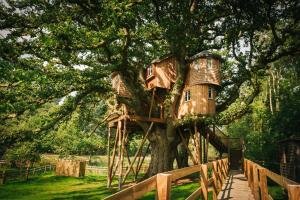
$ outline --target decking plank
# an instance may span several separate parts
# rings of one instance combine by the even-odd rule
[[[230,171],[229,175],[226,180],[226,181],[223,185],[222,189],[219,193],[217,199],[220,200],[254,200],[254,198],[251,192],[251,190],[248,186],[248,183],[246,178],[242,172],[243,171],[233,170],[231,171]]]

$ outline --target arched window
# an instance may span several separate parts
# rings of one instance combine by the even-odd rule
[[[185,102],[190,101],[190,90],[186,90],[185,93]]]
[[[213,99],[213,89],[214,88],[210,87],[208,89],[208,99]]]

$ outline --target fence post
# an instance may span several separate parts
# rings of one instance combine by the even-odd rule
[[[203,198],[204,200],[208,200],[208,185],[207,166],[208,165],[204,164],[203,165],[202,164],[200,168],[201,182],[201,187]]]
[[[244,174],[247,179],[248,179],[247,174],[247,159],[244,159]]]
[[[289,200],[299,200],[300,198],[300,185],[289,185],[287,186],[288,192],[288,194]]]
[[[251,177],[252,179],[251,174],[251,161],[248,160],[247,165],[247,173],[248,185],[251,189]]]
[[[252,169],[253,171],[253,193],[255,200],[258,200],[259,198],[259,192],[258,177],[258,168],[256,164],[254,164]]]
[[[2,173],[2,179],[0,184],[5,184],[6,174],[5,175],[5,170],[3,170]]]
[[[157,194],[158,200],[170,200],[171,198],[171,174],[160,173],[158,174],[157,175]]]
[[[217,173],[219,178],[220,184],[220,188],[222,188],[223,183],[223,179],[222,170],[220,164],[220,160],[217,160]]]
[[[212,163],[212,170],[213,186],[213,200],[217,200],[217,195],[219,190],[218,183],[217,167],[217,163],[218,162],[214,161]]]
[[[263,168],[259,168],[260,183],[261,199],[264,200],[268,200],[268,193],[267,178],[265,170],[267,169]]]

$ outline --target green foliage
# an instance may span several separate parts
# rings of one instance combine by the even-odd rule
[[[287,138],[291,136],[300,136],[299,127],[300,120],[299,122],[300,113],[299,108],[300,104],[299,75],[298,71],[299,67],[299,59],[283,59],[273,64],[278,67],[277,70],[282,69],[279,80],[277,80],[278,88],[273,88],[274,83],[270,85],[268,81],[269,75],[266,77],[262,77],[260,94],[251,105],[251,112],[228,126],[226,131],[232,136],[243,137],[245,140],[245,147],[246,145],[245,153],[248,158],[260,161],[266,161],[271,163],[280,161],[278,155],[279,141]],[[276,93],[279,97],[279,101],[276,103]],[[278,104],[278,110],[275,110],[277,106],[273,104]],[[274,109],[273,114],[271,109]]]
[[[177,103],[175,97],[179,96],[186,72],[186,58],[204,50],[212,50],[220,52],[227,61],[222,66],[222,88],[219,92],[217,111],[222,112],[217,120],[221,124],[228,124],[251,111],[251,104],[261,91],[266,91],[259,86],[265,81],[262,77],[268,73],[269,64],[288,56],[290,60],[299,57],[299,40],[300,30],[297,16],[299,8],[293,1],[223,1],[134,1],[67,1],[63,0],[39,1],[25,0],[21,1],[0,1],[0,29],[1,33],[0,40],[0,157],[9,149],[22,148],[22,142],[33,144],[37,152],[57,152],[64,154],[103,151],[105,132],[102,126],[94,131],[106,112],[104,100],[111,95],[109,74],[116,71],[121,74],[134,97],[131,101],[122,100],[138,114],[146,116],[145,106],[150,102],[148,93],[142,87],[140,78],[145,66],[155,58],[170,53],[174,54],[180,63],[178,67],[178,79],[174,87],[168,93],[166,116],[175,121],[173,109]],[[288,135],[293,134],[291,130],[297,130],[299,98],[295,75],[290,77],[280,83],[282,97],[280,110],[271,117],[272,121],[265,120],[260,130],[249,126],[254,135],[264,132],[269,133],[279,131],[275,138],[282,138],[284,130]],[[258,107],[255,115],[248,114],[249,120],[255,119],[254,125],[258,127],[260,114],[267,118],[271,115],[266,111],[260,112]],[[283,65],[282,69],[289,69],[291,66]],[[65,99],[62,105],[57,104]],[[299,68],[294,70],[299,74]]]
[[[37,154],[37,150],[38,152],[36,144],[27,141],[25,142],[14,144],[14,146],[10,148],[6,151],[5,158],[7,160],[12,162],[17,161],[22,163],[23,165],[28,160],[32,162],[35,162],[40,160],[40,157],[38,153]]]

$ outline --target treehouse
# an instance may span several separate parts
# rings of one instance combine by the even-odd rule
[[[300,138],[298,137],[291,137],[286,139],[279,142],[280,150],[280,171],[281,175],[286,177],[297,182],[300,182]]]
[[[178,117],[179,119],[188,114],[199,115],[213,115],[215,112],[215,99],[217,94],[215,89],[220,86],[221,82],[220,75],[221,57],[215,54],[211,53],[207,51],[203,51],[195,55],[189,59],[188,69],[188,73],[186,79],[184,88],[181,97],[178,110]]]
[[[159,88],[166,89],[170,89],[172,84],[175,83],[176,77],[176,58],[173,56],[169,56],[164,58],[155,60],[147,67],[146,76],[146,86],[148,89]]]
[[[118,96],[126,98],[130,98],[131,96],[131,95],[128,89],[127,89],[125,84],[121,76],[118,72],[113,72],[111,75],[111,81],[113,90],[115,91]]]

